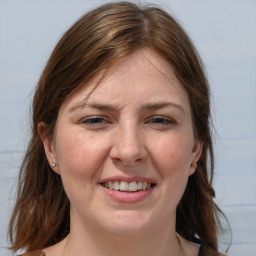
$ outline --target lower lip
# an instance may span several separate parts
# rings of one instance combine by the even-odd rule
[[[124,192],[113,190],[103,187],[102,187],[107,195],[109,196],[116,201],[120,202],[131,203],[135,203],[143,200],[149,196],[155,187],[155,186],[152,187],[146,190],[141,190],[137,192]]]

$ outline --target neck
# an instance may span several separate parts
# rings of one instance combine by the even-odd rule
[[[97,230],[93,230],[88,227],[83,228],[82,225],[71,225],[71,231],[63,252],[63,256],[83,255],[98,256],[115,256],[119,255],[126,256],[130,255],[137,256],[180,256],[184,254],[179,240],[175,231],[175,226],[171,227],[168,225],[158,230],[152,230],[154,231],[141,234],[131,235],[122,235],[109,232],[97,232]]]

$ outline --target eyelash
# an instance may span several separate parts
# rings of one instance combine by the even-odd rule
[[[97,116],[90,116],[92,117],[88,117],[82,120],[81,123],[87,126],[94,128],[100,128],[106,126],[104,125],[111,123],[104,118],[105,117]],[[169,127],[175,124],[176,123],[173,119],[161,116],[153,116],[155,117],[151,117],[144,123],[148,124],[152,124],[155,126],[164,128],[165,127]]]
[[[82,120],[81,123],[86,125],[89,126],[97,128],[99,128],[108,123],[109,123],[104,117],[96,116],[91,116],[93,117],[89,117]]]
[[[165,117],[160,116],[156,116],[151,118],[147,121],[147,123],[151,123],[156,125],[159,126],[164,127],[162,126],[167,127],[175,124],[175,121],[172,119]]]

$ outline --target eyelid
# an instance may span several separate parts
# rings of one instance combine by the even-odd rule
[[[105,117],[104,116],[98,115],[90,115],[92,116],[87,116],[81,119],[81,121],[89,120],[98,119],[103,119],[104,121]]]
[[[80,123],[89,129],[89,128],[94,129],[98,129],[107,127],[110,124],[112,124],[111,120],[107,117],[99,115],[95,115],[91,116],[88,116],[81,119]],[[169,128],[177,124],[177,123],[173,118],[165,116],[159,115],[155,115],[147,118],[144,122],[147,125],[149,125],[160,128]]]
[[[102,116],[94,115],[96,116],[89,116],[82,119],[81,119],[80,123],[87,126],[94,127],[100,127],[105,125],[111,122],[109,121],[108,121],[106,117]],[[93,122],[94,121],[96,122]]]
[[[174,119],[169,117],[158,115],[154,116],[152,116],[147,119],[146,122],[147,123],[152,123],[158,125],[166,126],[171,125],[173,125],[177,123]],[[163,121],[164,121],[164,122],[151,122],[158,119]],[[165,122],[166,122],[167,123],[163,123]]]

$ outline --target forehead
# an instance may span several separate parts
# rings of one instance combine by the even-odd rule
[[[188,108],[188,95],[180,81],[176,77],[173,69],[169,63],[162,57],[154,51],[147,49],[140,49],[127,57],[121,62],[117,64],[108,70],[97,75],[89,82],[81,86],[78,91],[65,101],[62,107],[66,108],[68,105],[81,104],[87,102],[95,101],[99,103],[103,103],[124,104],[128,103],[134,105],[136,101],[134,100],[138,99],[137,103],[151,101],[171,101],[175,104],[182,104],[186,108]]]

